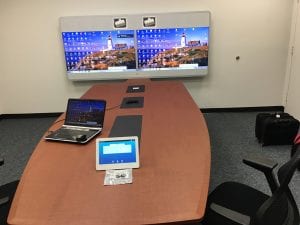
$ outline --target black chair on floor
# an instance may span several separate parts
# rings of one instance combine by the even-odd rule
[[[206,212],[204,219],[202,222],[203,225],[236,225],[240,224],[245,225],[299,225],[299,212],[295,201],[288,185],[297,167],[300,163],[300,150],[298,146],[298,149],[290,160],[278,169],[278,182],[273,171],[277,164],[270,160],[264,159],[260,157],[253,157],[243,160],[244,163],[264,173],[266,177],[272,192],[271,197],[255,189],[243,184],[234,182],[227,182],[220,185],[209,195]]]
[[[2,225],[6,225],[7,223],[7,218],[12,201],[17,187],[19,182],[20,181],[16,181],[0,186],[0,224]],[[4,163],[4,160],[0,158],[0,165],[1,167]]]
[[[291,157],[293,157],[293,156],[297,150],[300,150],[299,145],[300,147],[300,134],[299,134],[295,137],[294,142],[292,146],[291,153]],[[300,172],[300,165],[298,165],[298,169]]]

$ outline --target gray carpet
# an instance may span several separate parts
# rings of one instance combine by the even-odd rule
[[[254,153],[263,154],[272,159],[276,160],[280,165],[290,158],[290,150],[291,146],[272,146],[262,147],[256,140],[254,135],[255,117],[257,113],[208,113],[204,114],[206,119],[210,135],[212,151],[212,161],[210,190],[212,190],[219,184],[225,181],[238,181],[252,186],[266,193],[271,194],[263,174],[243,164],[242,159],[248,155]],[[38,141],[47,130],[56,118],[37,118],[35,119],[8,119],[0,120],[0,155],[5,158],[5,165],[0,168],[0,185],[20,178],[28,160]],[[300,208],[300,173],[296,172],[290,185],[299,208]]]
[[[260,172],[242,163],[242,159],[246,157],[250,154],[261,154],[279,163],[278,164],[277,169],[284,163],[290,159],[291,145],[271,146],[262,147],[255,138],[255,120],[257,112],[245,113],[210,113],[204,114],[209,131],[211,142],[211,152],[212,156],[211,171],[210,191],[214,189],[219,184],[226,181],[237,181],[251,186],[267,194],[271,194],[269,187],[263,173]],[[293,193],[299,209],[300,207],[300,173],[297,170],[289,186]]]
[[[0,120],[0,156],[5,159],[4,165],[0,167],[0,185],[20,178],[27,163],[35,147],[43,135],[54,121],[57,119],[55,118],[31,118],[29,119],[6,119]]]

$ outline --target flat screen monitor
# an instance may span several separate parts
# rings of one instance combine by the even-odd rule
[[[208,65],[208,39],[209,27],[192,27],[190,28],[176,28],[154,29],[147,29],[137,30],[137,43],[138,69],[143,71],[164,70],[198,69],[207,69]]]
[[[180,13],[166,13],[146,15],[141,14],[114,16],[116,15],[97,16],[60,17],[63,44],[67,74],[69,79],[74,80],[102,80],[152,78],[157,78],[196,77],[203,76],[208,74],[209,59],[209,50],[210,12],[182,12]]]
[[[115,30],[113,31],[91,31],[69,32],[62,32],[63,43],[64,47],[66,64],[67,72],[74,73],[84,73],[92,71],[110,72],[119,71],[127,71],[129,70],[136,71],[136,55],[134,35],[134,30]]]

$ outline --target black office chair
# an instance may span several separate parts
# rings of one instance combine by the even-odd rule
[[[255,156],[248,159],[243,160],[244,163],[264,173],[266,177],[272,192],[271,197],[255,189],[240,183],[232,182],[226,182],[220,185],[209,195],[206,212],[204,219],[202,222],[203,225],[236,225],[240,224],[245,225],[299,225],[299,212],[296,204],[288,185],[297,167],[300,163],[300,150],[298,146],[298,150],[288,162],[281,166],[277,173],[278,177],[278,182],[276,179],[273,170],[278,164],[270,160]]]
[[[293,156],[298,149],[299,151],[300,147],[299,149],[300,143],[300,134],[299,134],[295,137],[294,142],[292,146],[291,153],[291,157],[293,157]],[[300,172],[300,166],[299,164],[298,169]]]
[[[18,180],[9,183],[2,186],[0,186],[0,224],[2,225],[6,225],[7,223],[7,218],[12,201],[17,187],[19,182]],[[0,165],[1,167],[4,163],[4,161],[1,157],[0,159]]]

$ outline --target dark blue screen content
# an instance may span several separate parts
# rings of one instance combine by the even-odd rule
[[[149,29],[137,30],[137,46],[138,64],[138,68],[143,70],[166,69],[204,69],[208,67],[208,53],[209,27],[195,27],[191,28]]]
[[[91,100],[80,100],[70,99],[68,103],[68,105],[65,124],[70,125],[84,126],[91,127],[102,127],[103,123],[106,104],[105,101]]]
[[[99,149],[99,157],[98,162],[101,164],[109,164],[128,163],[132,163],[136,162],[136,144],[134,139],[132,140],[108,141],[103,142],[99,142],[98,151]]]
[[[136,70],[136,57],[134,41],[134,30],[116,30],[112,31],[97,31],[75,32],[62,32],[62,37],[64,46],[67,72],[83,72],[98,71],[100,70],[104,72],[116,71],[129,70],[131,69]]]

